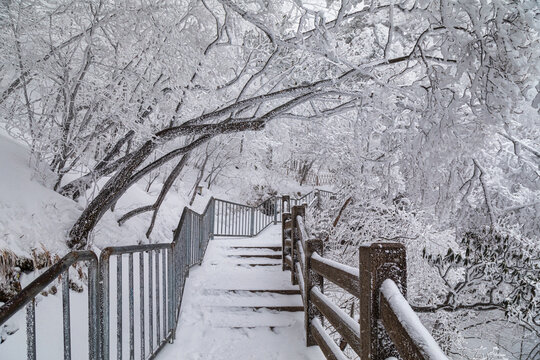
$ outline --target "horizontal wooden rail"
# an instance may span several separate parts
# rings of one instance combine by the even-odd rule
[[[343,354],[341,350],[332,339],[326,332],[324,328],[319,319],[314,319],[311,324],[311,330],[316,341],[324,355],[326,359],[331,360],[347,360],[347,357]]]
[[[435,360],[442,359],[446,359],[446,357],[438,345],[427,330],[422,324],[420,320],[401,293],[394,281],[386,279],[381,286],[380,309],[382,322],[389,335],[401,356],[407,360],[426,359]]]
[[[351,294],[359,298],[360,297],[359,282],[359,270],[335,261],[321,257],[318,253],[312,255],[311,261],[312,270],[316,272],[333,283],[346,290]]]
[[[306,344],[319,346],[327,359],[346,359],[342,349],[347,345],[359,355],[361,359],[382,360],[392,357],[400,357],[406,360],[448,360],[443,352],[411,308],[406,299],[406,262],[404,245],[396,243],[375,243],[359,248],[359,269],[323,257],[323,241],[311,238],[305,224],[306,205],[290,207],[290,213],[282,212],[283,269],[291,269],[291,283],[299,285],[303,301],[305,318]],[[323,293],[323,278],[348,292],[359,300],[360,308],[359,322],[355,320]],[[327,334],[322,324],[324,317],[341,337],[340,346]],[[283,201],[292,201],[284,196]],[[283,209],[290,205],[281,204]]]
[[[346,314],[343,310],[336,305],[317,288],[313,288],[311,291],[311,299],[315,305],[322,314],[357,354],[360,354],[360,328],[359,323]]]

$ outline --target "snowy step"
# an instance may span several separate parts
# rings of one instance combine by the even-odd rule
[[[215,309],[223,311],[250,311],[248,310],[254,311],[265,310],[281,312],[303,312],[304,310],[303,306],[212,306],[212,309]]]
[[[203,293],[213,295],[211,294],[228,293],[242,294],[259,293],[271,293],[275,294],[294,295],[300,295],[300,291],[297,287],[296,289],[244,289],[240,290],[236,289],[206,289]]]
[[[281,254],[229,254],[228,257],[232,257],[249,258],[262,258],[277,259],[281,259]]]
[[[255,311],[251,309],[245,310],[246,309],[228,312],[213,312],[210,321],[211,326],[216,328],[235,327],[251,328],[260,327],[288,327],[298,323],[303,324],[303,314],[296,312],[278,312],[264,309],[260,309]]]
[[[225,259],[214,259],[208,262],[210,265],[223,267],[225,266],[234,265],[238,263],[246,264],[251,263],[264,263],[277,264],[281,264],[281,259],[275,259],[263,257],[254,258],[250,257],[236,257],[228,257],[224,260]]]
[[[237,250],[254,250],[267,249],[273,251],[280,251],[282,250],[281,246],[231,246],[230,249]]]
[[[281,251],[272,250],[271,248],[256,248],[252,247],[248,248],[240,248],[224,247],[226,248],[222,248],[222,251],[228,255],[239,254],[244,254],[248,255],[252,254],[257,255],[255,254],[265,255],[263,254],[270,255],[280,255]]]
[[[281,266],[281,263],[237,263],[236,266],[244,266],[244,267],[248,266],[252,267],[265,266]]]
[[[200,266],[192,268],[186,285],[179,323],[174,344],[164,347],[159,357],[163,360],[176,360],[180,358],[188,360],[211,359],[215,360],[236,359],[266,359],[325,360],[318,347],[305,348],[304,343],[304,321],[303,304],[298,285],[291,285],[289,272],[281,271],[281,226],[270,226],[266,231],[254,238],[217,238],[209,243],[204,260]]]
[[[214,328],[222,328],[232,330],[238,330],[243,331],[250,330],[267,329],[273,332],[279,332],[279,329],[285,328],[289,328],[291,325],[284,326],[268,325],[258,325],[256,326],[214,326]]]
[[[274,307],[287,306],[303,306],[302,300],[300,295],[289,295],[269,293],[239,293],[229,292],[227,293],[221,293],[210,295],[206,295],[199,298],[199,304],[204,305],[235,306],[258,307],[265,307],[269,306]]]

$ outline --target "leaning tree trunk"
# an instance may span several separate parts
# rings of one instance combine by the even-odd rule
[[[79,249],[85,248],[88,242],[88,236],[97,223],[114,202],[118,198],[125,192],[129,186],[131,177],[134,172],[148,157],[158,144],[152,141],[147,141],[107,183],[99,193],[90,203],[83,212],[71,229],[69,233],[69,239],[67,243],[70,248]]]

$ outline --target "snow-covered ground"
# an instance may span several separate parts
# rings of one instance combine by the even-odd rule
[[[61,256],[65,255],[69,250],[66,245],[67,233],[86,205],[97,193],[99,189],[109,178],[103,179],[76,202],[62,196],[51,190],[52,176],[43,164],[30,166],[30,152],[26,146],[15,141],[0,132],[0,201],[0,250],[10,250],[18,255],[29,256],[34,249],[39,252],[46,251]],[[157,181],[148,193],[144,189],[144,181],[131,187],[117,203],[114,212],[108,211],[98,223],[90,239],[91,249],[98,252],[105,247],[154,242],[152,243],[168,242],[172,241],[172,232],[176,227],[183,209],[189,203],[190,193],[197,174],[197,170],[188,168],[171,190],[162,205],[150,241],[145,235],[151,216],[151,212],[135,216],[119,227],[117,220],[127,212],[141,206],[152,204],[158,195],[161,185]],[[231,166],[210,190],[204,188],[202,196],[196,196],[192,209],[201,213],[211,196],[241,203],[254,202],[256,197],[254,187],[278,188],[283,193],[308,193],[313,187],[297,185],[294,180],[282,176],[266,169],[249,169]],[[76,174],[67,174],[63,183],[76,178]],[[33,167],[38,167],[42,171],[36,172]]]
[[[325,359],[318,347],[305,347],[303,316],[303,312],[282,312],[265,309],[263,307],[290,306],[301,306],[302,302],[300,295],[285,295],[273,293],[257,293],[245,291],[232,292],[229,290],[296,290],[298,287],[290,285],[290,273],[281,271],[281,261],[272,259],[239,257],[240,254],[272,254],[276,252],[266,249],[238,249],[234,247],[251,247],[280,246],[280,225],[270,227],[254,239],[230,239],[218,238],[210,242],[204,261],[200,267],[193,268],[187,281],[179,323],[174,344],[166,346],[158,356],[158,360],[169,360],[238,359],[242,360],[257,359]],[[254,263],[273,264],[277,266],[249,266]]]
[[[100,186],[91,189],[77,202],[64,197],[51,190],[52,177],[44,165],[37,165],[42,171],[36,172],[30,161],[30,153],[27,147],[0,133],[0,241],[0,251],[9,250],[20,256],[31,257],[33,252],[62,256],[69,252],[66,242],[67,234],[86,204],[97,192]],[[151,212],[131,219],[120,227],[116,220],[125,213],[139,206],[151,204],[159,193],[159,185],[146,192],[143,184],[136,184],[119,201],[114,212],[108,211],[98,224],[91,238],[90,249],[99,254],[103,247],[153,242],[170,242],[183,209],[189,201],[190,192],[196,175],[196,169],[189,169],[170,192],[162,206],[151,239],[147,239],[144,234],[149,223]],[[250,176],[246,178],[245,169],[233,167],[209,190],[204,188],[202,196],[197,196],[192,208],[201,213],[211,196],[243,203],[257,199],[255,187],[279,187],[284,193],[307,192],[312,188],[298,186],[291,180],[261,169],[249,172]],[[280,347],[278,343],[283,341],[281,334],[298,344],[290,349],[304,355],[302,335],[303,318],[300,313],[276,313],[266,310],[258,310],[245,317],[246,311],[238,311],[227,314],[216,310],[216,314],[221,313],[223,318],[245,319],[245,324],[259,323],[259,319],[272,319],[266,324],[273,327],[249,329],[249,336],[256,336],[260,339],[266,338],[268,346]],[[36,308],[37,328],[37,349],[43,358],[53,359],[62,357],[62,306],[60,284],[56,281],[57,294],[38,295]],[[78,359],[87,358],[87,293],[85,281],[78,280],[77,269],[70,269],[70,277],[85,289],[82,293],[71,292],[71,313],[73,356]],[[0,359],[26,358],[25,311],[21,310],[0,329],[0,334],[6,341],[0,345]],[[287,286],[288,277],[275,266],[260,268],[230,265],[236,277],[242,277],[244,286],[266,285],[261,281],[263,274],[267,286]],[[284,304],[291,301],[298,303],[298,296],[291,298],[280,294],[255,295],[251,296],[247,293],[227,296],[208,289],[204,298],[208,303],[225,301],[246,305]],[[217,241],[212,243],[208,252],[209,256],[201,268],[194,271],[186,292],[187,297],[198,273],[204,275],[206,269],[210,271],[215,282],[223,284],[232,275],[224,271],[215,271],[216,265],[212,265],[211,257],[220,253],[222,242]],[[276,242],[280,237],[268,238],[269,234],[276,234],[277,228],[265,230],[265,237],[258,240],[249,239],[226,240],[230,242],[258,241],[262,244],[266,241]],[[24,287],[46,269],[27,274],[22,274],[21,283]],[[231,330],[231,336],[240,339],[247,334],[242,330]],[[177,336],[177,342],[182,342],[181,336],[182,328]],[[218,332],[228,332],[222,328],[211,328]],[[197,293],[191,299],[196,299],[203,294]],[[70,173],[66,182],[76,175]],[[243,264],[253,260],[242,259]],[[258,259],[259,264],[268,260]],[[185,304],[191,303],[189,297]],[[267,331],[272,336],[266,337]]]

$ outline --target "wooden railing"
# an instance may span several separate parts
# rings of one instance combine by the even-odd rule
[[[282,256],[283,270],[291,270],[291,283],[299,285],[304,305],[306,346],[318,345],[327,359],[346,359],[342,346],[338,346],[326,331],[322,321],[326,320],[337,331],[346,344],[363,360],[383,360],[393,356],[408,360],[425,359],[448,359],[428,331],[422,324],[406,300],[406,255],[404,245],[397,243],[375,243],[359,248],[359,269],[351,267],[323,257],[323,240],[310,237],[304,222],[306,209],[306,205],[290,206],[290,197],[282,196]],[[331,282],[358,299],[360,306],[360,315],[358,321],[354,319],[324,294],[324,279]]]

